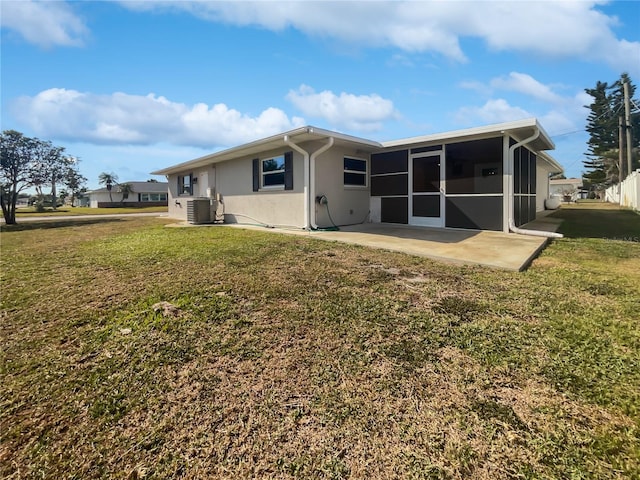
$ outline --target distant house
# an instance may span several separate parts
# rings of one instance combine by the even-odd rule
[[[89,198],[89,206],[92,208],[104,208],[124,206],[131,207],[156,206],[168,206],[168,182],[146,182],[132,181],[130,182],[121,182],[120,184],[129,184],[131,187],[131,193],[127,194],[127,198],[123,198],[123,194],[119,190],[119,184],[112,185],[111,194],[106,187],[87,192],[86,194]]]
[[[535,118],[518,121],[384,142],[369,140],[309,126],[258,140],[153,172],[157,175],[165,175],[169,182],[169,216],[201,224],[215,219],[207,212],[224,210],[224,221],[229,223],[256,222],[272,225],[291,226],[310,230],[326,227],[368,222],[508,232],[534,220],[549,194],[549,174],[562,172],[562,167],[545,151],[554,149],[554,144]]]
[[[80,207],[89,207],[90,205],[90,200],[89,195],[85,193],[80,196],[81,197],[76,197],[73,201],[73,206]]]
[[[581,197],[581,192],[583,185],[582,179],[574,178],[569,178],[567,179],[553,179],[549,181],[549,193],[550,197],[555,197],[559,198],[563,201],[569,201],[574,202]]]

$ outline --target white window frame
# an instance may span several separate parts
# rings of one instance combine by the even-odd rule
[[[286,168],[285,163],[285,155],[281,154],[276,156],[260,159],[260,190],[285,190],[285,172]],[[265,172],[264,169],[264,162],[267,162],[271,160],[281,161],[282,165],[281,169]],[[282,174],[283,180],[281,184],[265,185],[265,176],[273,175],[276,174]]]
[[[364,189],[368,188],[369,172],[369,163],[368,159],[359,157],[351,156],[343,156],[343,184],[345,189]],[[346,173],[360,175],[364,175],[364,185],[348,184],[344,182],[344,174]],[[345,159],[355,160],[364,162],[365,168],[364,172],[359,170],[353,170],[347,169],[344,165]]]

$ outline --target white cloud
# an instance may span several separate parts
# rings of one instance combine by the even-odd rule
[[[574,131],[577,129],[576,124],[564,111],[552,110],[540,116],[539,120],[547,132],[552,136]]]
[[[302,84],[297,90],[291,90],[285,97],[307,116],[324,119],[335,128],[345,128],[351,130],[370,132],[381,129],[384,121],[398,117],[392,101],[381,97],[377,94],[365,95],[356,95],[343,92],[338,95],[327,90],[318,93],[312,88]]]
[[[502,98],[490,99],[481,107],[464,107],[458,110],[454,116],[459,123],[466,124],[473,120],[495,122],[509,121],[534,116],[539,118],[547,131],[554,134],[575,130],[584,124],[588,112],[585,106],[591,103],[592,99],[581,89],[574,95],[563,95],[556,93],[552,87],[544,84],[527,74],[512,71],[509,75],[493,78],[486,84],[474,81],[461,82],[458,86],[480,93],[484,96],[492,97],[497,91],[501,95],[512,92],[524,95],[523,101],[530,106],[530,110],[514,106],[509,103],[515,101],[512,96],[509,100]]]
[[[477,107],[469,106],[458,109],[453,116],[456,123],[466,126],[474,126],[480,124],[489,124],[507,122],[534,117],[538,118],[546,131],[552,136],[569,132],[579,129],[578,125],[583,125],[586,114],[584,109],[557,108],[542,112],[532,112],[521,107],[512,105],[505,99],[500,98],[488,100],[484,105]]]
[[[550,87],[539,82],[529,75],[512,71],[507,77],[500,77],[492,79],[490,84],[493,88],[511,91],[519,92],[545,102],[554,103],[559,103],[563,101],[561,96],[553,92]]]
[[[474,91],[482,96],[486,96],[491,95],[493,91],[491,87],[481,82],[477,81],[469,80],[471,81],[463,81],[458,84],[459,87],[465,89]]]
[[[37,2],[30,0],[6,1],[1,4],[0,26],[18,32],[23,38],[29,42],[46,48],[58,45],[63,46],[80,46],[84,44],[84,39],[88,34],[88,30],[84,23],[72,10],[67,3],[55,1],[43,2]]]
[[[485,124],[501,123],[533,117],[534,115],[519,107],[512,106],[504,99],[493,99],[487,101],[482,107],[464,107],[459,109],[455,115],[455,118],[458,123],[466,125],[477,125],[478,121]]]
[[[243,26],[254,25],[273,30],[280,30],[291,27],[313,36],[337,39],[344,42],[370,47],[395,47],[408,52],[435,52],[456,61],[466,61],[466,56],[460,45],[460,38],[480,39],[490,48],[497,51],[515,51],[559,58],[575,57],[607,64],[618,70],[637,71],[640,54],[640,42],[631,42],[617,38],[613,30],[619,21],[596,9],[601,2],[579,0],[556,2],[445,2],[441,1],[345,2],[211,2],[168,1],[122,2],[129,8],[140,10],[183,10],[206,20]]]
[[[102,144],[132,144],[145,145],[166,142],[178,145],[187,145],[211,148],[219,146],[232,146],[304,125],[304,119],[297,117],[290,118],[278,108],[268,108],[256,117],[248,116],[223,104],[208,105],[201,103],[191,106],[181,103],[172,102],[164,97],[151,94],[144,96],[115,93],[107,96],[56,88],[41,92],[33,97],[21,97],[14,104],[13,113],[18,120],[31,128],[38,135],[53,138]]]

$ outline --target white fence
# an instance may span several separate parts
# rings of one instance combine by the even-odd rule
[[[605,193],[605,201],[613,203],[620,203],[621,206],[631,207],[636,210],[640,210],[640,169],[633,172],[621,183],[608,188]]]

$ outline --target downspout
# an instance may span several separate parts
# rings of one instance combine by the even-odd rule
[[[329,137],[328,142],[323,146],[311,154],[310,159],[310,179],[309,184],[310,186],[308,203],[311,208],[309,214],[311,228],[315,230],[319,228],[316,223],[315,196],[316,192],[315,183],[315,161],[318,156],[331,148],[334,144],[334,137]]]
[[[295,144],[290,140],[288,135],[285,135],[283,139],[286,144],[290,147],[295,150],[299,153],[303,155],[304,173],[304,186],[303,190],[304,204],[304,230],[310,230],[309,215],[309,182],[309,174],[310,170],[309,166],[310,160],[310,156],[308,152],[303,149],[299,146]]]
[[[515,226],[514,219],[514,186],[513,172],[514,168],[514,153],[516,149],[537,139],[540,134],[540,130],[536,125],[535,133],[531,136],[509,147],[508,156],[508,173],[509,177],[508,188],[508,226],[510,231],[519,234],[552,238],[563,238],[563,235],[555,232],[550,232],[535,230],[522,229]]]

